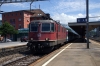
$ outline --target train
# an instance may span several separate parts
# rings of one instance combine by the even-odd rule
[[[30,22],[29,27],[29,40],[27,44],[27,45],[31,52],[32,51],[34,53],[40,52],[39,53],[41,52],[44,53],[47,53],[53,50],[54,49],[56,49],[58,47],[62,46],[62,45],[67,43],[68,31],[62,24],[59,24],[61,23],[53,20],[34,20]]]

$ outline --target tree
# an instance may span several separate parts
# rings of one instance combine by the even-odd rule
[[[5,38],[5,43],[6,41],[6,37],[7,35],[18,34],[18,33],[17,29],[16,31],[14,27],[7,22],[4,22],[0,28],[0,32],[2,36],[3,35]]]

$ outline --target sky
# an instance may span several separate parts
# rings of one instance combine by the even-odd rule
[[[49,13],[52,19],[57,20],[61,21],[60,22],[60,23],[67,24],[72,22],[76,22],[77,20],[77,18],[85,18],[86,16],[86,0],[48,0],[46,1],[41,1],[33,2],[31,7],[33,8],[31,9],[39,9],[39,5],[40,5],[40,9],[46,13]],[[24,2],[22,3],[13,3],[3,4],[0,9],[1,10],[5,12],[8,12],[22,10],[26,10],[30,9],[30,2]],[[91,17],[100,16],[100,0],[89,0],[89,17]],[[100,17],[95,17],[97,18],[91,18],[88,20],[93,21],[99,21],[100,19]],[[0,18],[1,19],[2,19],[1,15]]]

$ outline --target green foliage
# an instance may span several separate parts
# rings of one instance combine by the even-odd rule
[[[14,34],[18,34],[18,31],[14,29],[14,27],[7,22],[4,22],[0,28],[0,33],[5,36],[8,35]]]

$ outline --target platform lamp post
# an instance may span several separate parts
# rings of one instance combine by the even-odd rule
[[[86,31],[87,43],[87,49],[89,49],[89,0],[86,0]]]

